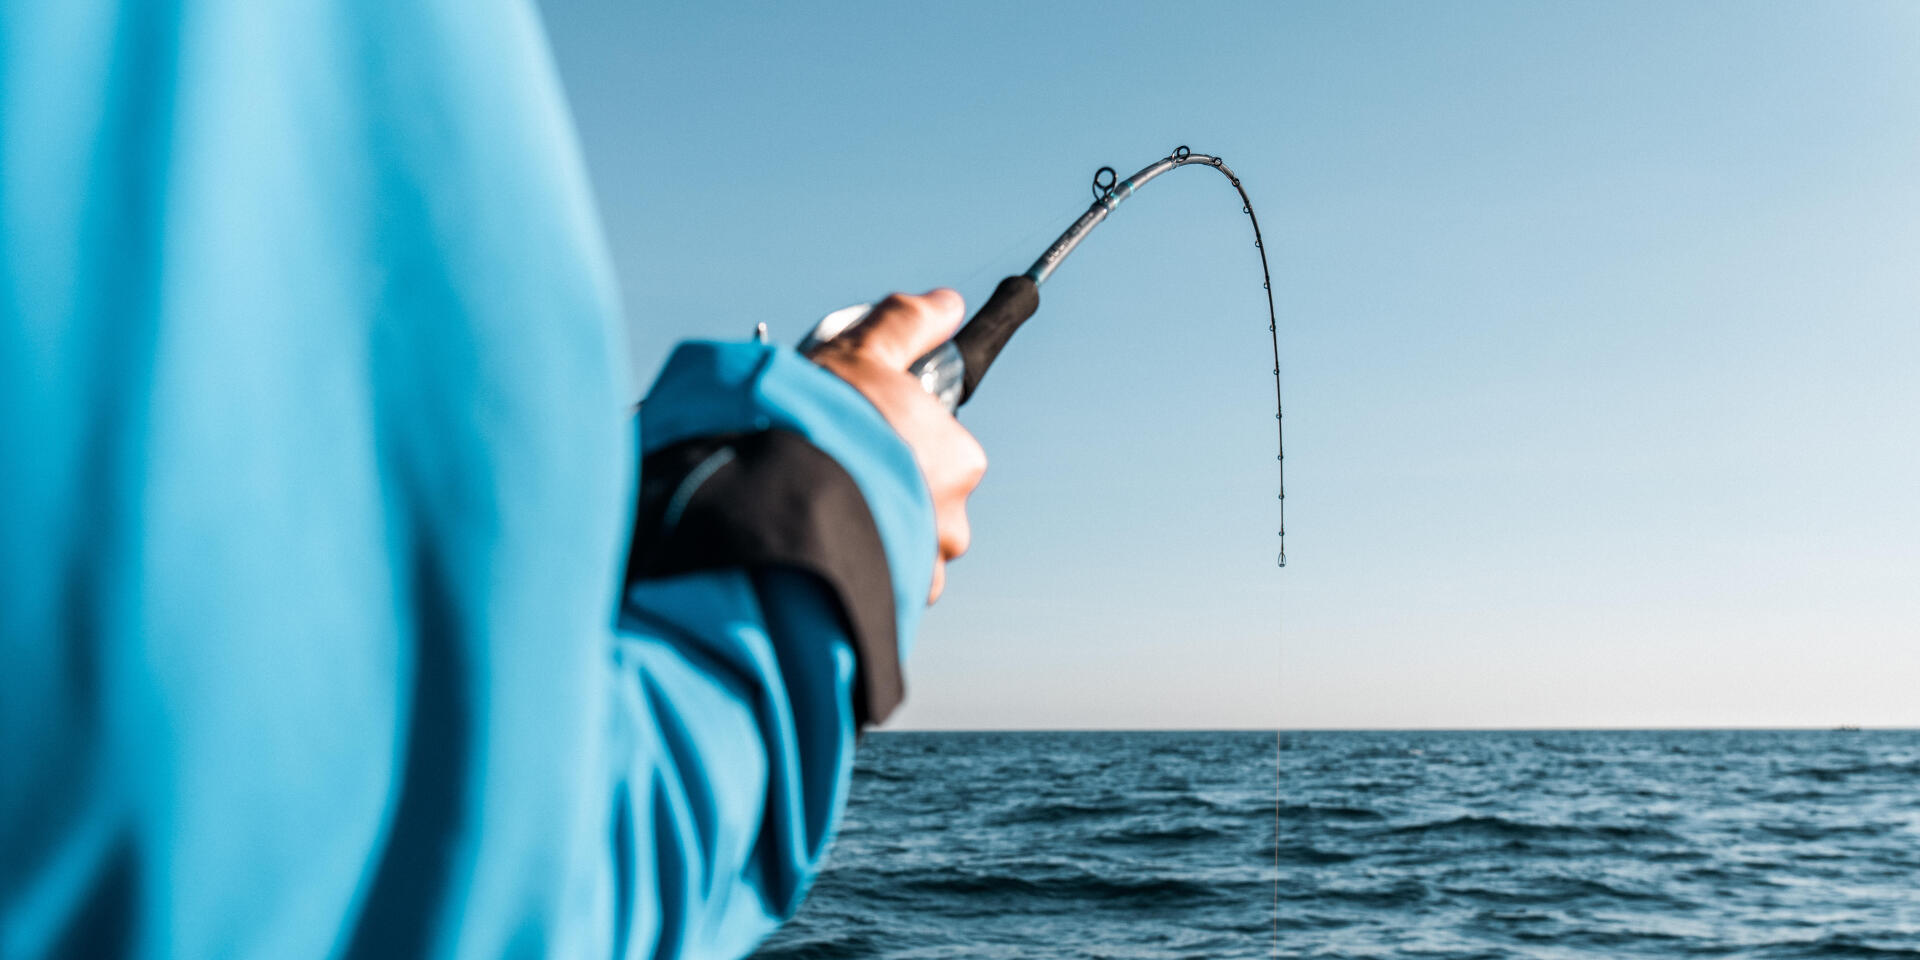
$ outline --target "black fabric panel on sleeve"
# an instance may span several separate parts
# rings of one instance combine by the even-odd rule
[[[853,709],[858,726],[883,721],[903,699],[893,587],[884,545],[861,491],[847,470],[799,434],[781,429],[698,438],[660,449],[643,459],[637,513],[626,578],[629,583],[715,569],[778,566],[800,569],[819,578],[836,597],[858,660]]]

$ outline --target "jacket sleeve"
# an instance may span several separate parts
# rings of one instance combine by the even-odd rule
[[[677,349],[640,410],[642,472],[613,663],[615,717],[614,828],[616,955],[652,958],[741,958],[795,910],[817,871],[845,803],[857,730],[884,717],[903,696],[899,664],[925,604],[936,548],[931,502],[911,452],[858,391],[789,350],[753,344],[689,343]]]

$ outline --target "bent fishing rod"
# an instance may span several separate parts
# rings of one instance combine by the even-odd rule
[[[1210,166],[1226,177],[1243,200],[1243,213],[1249,216],[1259,254],[1268,309],[1275,384],[1279,534],[1278,566],[1286,566],[1285,539],[1284,441],[1277,321],[1269,268],[1258,220],[1239,178],[1219,157],[1196,153],[1184,146],[1121,181],[1113,167],[1100,167],[1091,183],[1095,201],[1023,274],[1004,278],[980,310],[949,340],[917,360],[909,369],[928,392],[953,412],[972,398],[982,378],[1016,331],[1038,310],[1039,288],[1094,229],[1144,184],[1177,167],[1192,165]],[[826,315],[798,346],[805,353],[840,334],[864,316],[871,305],[859,304]]]

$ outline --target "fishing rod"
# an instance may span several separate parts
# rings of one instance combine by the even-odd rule
[[[1280,517],[1278,566],[1286,566],[1285,541],[1284,437],[1276,311],[1274,307],[1270,272],[1258,220],[1239,178],[1219,157],[1196,153],[1183,145],[1122,181],[1112,167],[1102,166],[1093,177],[1094,202],[1024,273],[1003,279],[980,310],[949,340],[924,355],[908,369],[951,413],[970,400],[982,378],[1015,332],[1038,310],[1039,287],[1100,223],[1144,184],[1176,167],[1196,165],[1212,167],[1226,177],[1243,200],[1243,213],[1249,216],[1259,254],[1268,308],[1275,383],[1278,495]],[[843,332],[867,314],[871,304],[857,304],[826,315],[803,340],[798,349],[808,352]]]

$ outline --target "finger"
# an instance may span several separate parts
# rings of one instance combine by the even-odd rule
[[[930,606],[937,602],[944,591],[946,576],[946,564],[944,560],[936,559],[933,574],[932,582],[926,605]]]
[[[940,557],[944,560],[952,560],[957,559],[965,554],[970,544],[970,525],[963,502],[950,508],[939,511],[937,526],[937,534]]]
[[[894,293],[881,301],[870,312],[843,335],[848,341],[892,368],[904,370],[921,357],[951,337],[964,317],[964,301],[957,292],[947,288],[938,288],[920,296]]]
[[[942,558],[955,559],[963,555],[970,545],[971,533],[966,504],[987,471],[987,457],[974,436],[954,422],[945,445],[946,459],[935,499],[936,531]]]

